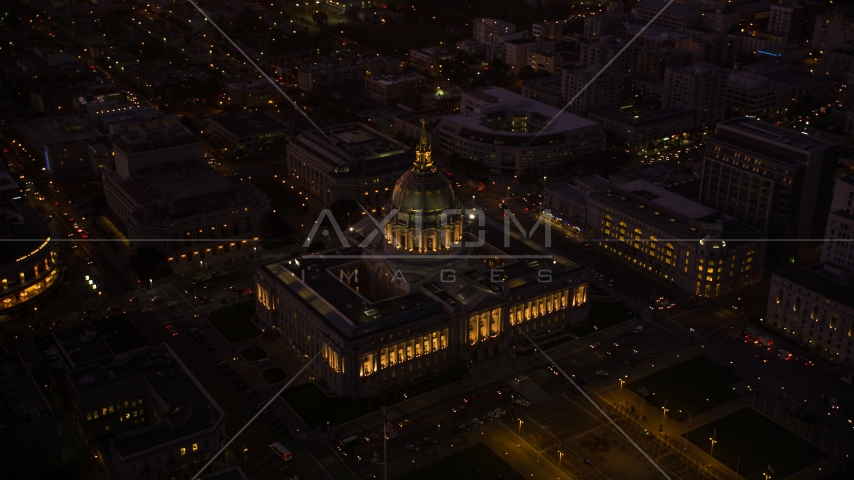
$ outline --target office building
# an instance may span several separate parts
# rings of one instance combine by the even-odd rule
[[[632,12],[636,20],[644,24],[658,16],[652,25],[679,33],[684,33],[690,29],[698,27],[701,22],[701,10],[681,5],[673,4],[665,9],[666,2],[658,0],[642,0],[632,8]]]
[[[701,129],[711,127],[724,118],[726,103],[726,91],[728,83],[729,71],[706,63],[697,63],[687,66],[666,68],[663,89],[662,108],[684,108],[694,111],[693,129]]]
[[[688,65],[693,63],[692,58],[690,53],[685,51],[673,48],[663,47],[661,48],[652,48],[639,50],[636,58],[635,73],[636,75],[660,81],[664,80],[666,68]]]
[[[356,85],[364,81],[365,73],[365,67],[359,64],[345,61],[338,62],[303,62],[298,65],[297,70],[297,81],[299,88],[305,91],[316,91],[323,88],[329,87],[349,85]]]
[[[503,43],[503,37],[508,34],[512,34],[516,32],[516,28],[515,24],[495,19],[485,18],[475,18],[473,21],[473,39],[481,43],[488,44],[498,44]]]
[[[116,160],[114,169],[104,168],[102,176],[107,204],[123,223],[134,251],[143,246],[156,249],[166,254],[171,265],[212,265],[246,254],[246,250],[261,234],[263,222],[270,210],[270,201],[259,189],[250,183],[236,184],[216,172],[203,161],[203,146],[184,126],[122,135],[115,143]]]
[[[822,13],[817,15],[811,44],[813,48],[825,48],[854,42],[854,8],[848,7],[836,7],[830,12]]]
[[[541,50],[534,50],[529,53],[528,60],[528,66],[539,72],[546,72],[555,75],[560,73],[569,56],[569,55],[564,52],[549,52]]]
[[[27,119],[19,119],[14,122],[15,130],[24,138],[26,146],[44,167],[54,181],[73,181],[91,177],[97,170],[90,157],[88,144],[106,138],[102,133],[93,128],[89,120],[71,115],[49,117],[39,117]]]
[[[410,101],[419,97],[419,91],[421,87],[427,79],[421,75],[409,73],[401,74],[379,75],[370,75],[365,77],[365,94],[369,98],[384,105],[393,105],[402,101]]]
[[[854,244],[851,240],[854,236],[854,177],[848,176],[836,180],[831,205],[824,237],[825,242],[822,249],[821,259],[824,263],[828,261],[848,271],[854,271]]]
[[[261,79],[254,81],[248,81],[228,83],[225,84],[225,102],[230,105],[238,106],[255,107],[263,106],[273,103],[280,98],[278,91],[275,86],[265,79]]]
[[[622,26],[623,23],[632,19],[632,14],[620,12],[614,13],[592,13],[584,17],[584,29],[583,38],[590,40],[610,34],[612,29],[616,29]]]
[[[543,210],[549,215],[549,219],[562,225],[573,234],[579,236],[584,235],[586,226],[587,200],[591,195],[604,193],[615,187],[612,183],[596,175],[592,175],[575,180],[575,184],[565,183],[550,186],[544,189],[543,196]]]
[[[738,25],[740,16],[738,12],[727,10],[718,9],[701,12],[701,27],[722,34],[727,34],[732,29]]]
[[[785,109],[790,103],[791,87],[785,83],[776,81],[762,76],[734,70],[729,77],[726,96],[726,108],[733,116],[752,116],[762,119],[773,119],[785,113]]]
[[[624,142],[631,148],[638,149],[647,147],[650,143],[664,138],[681,137],[686,131],[686,127],[693,122],[694,112],[681,108],[674,108],[663,110],[653,110],[635,109],[631,107],[622,107],[613,106],[593,106],[589,111],[587,118],[600,124],[604,130],[616,140]]]
[[[328,206],[340,200],[353,200],[372,210],[381,211],[387,203],[396,179],[411,166],[414,153],[409,147],[361,124],[345,124],[324,129],[325,135],[313,130],[302,133],[289,142],[286,152],[287,167],[293,182]]]
[[[688,52],[691,56],[693,62],[707,62],[716,65],[726,65],[733,61],[733,41],[728,36],[721,34],[706,33],[680,38],[676,40],[675,48]]]
[[[825,228],[832,187],[833,172],[836,167],[836,145],[787,129],[746,117],[718,123],[715,134],[707,140],[703,166],[700,202],[758,229],[772,239],[808,239],[821,238]],[[817,256],[819,246],[808,242],[798,242],[796,246],[774,242],[776,248],[773,260],[777,262],[796,260],[801,261]]]
[[[114,358],[69,370],[66,376],[73,416],[86,435],[91,447],[97,454],[97,460],[113,479],[130,480],[145,476],[156,478],[182,477],[200,468],[217,453],[226,441],[225,414],[216,401],[203,387],[183,362],[167,344],[129,352],[122,359]],[[81,352],[93,348],[86,341],[88,337],[66,337],[66,350],[75,345]],[[221,455],[211,465],[213,472],[227,466]]]
[[[399,134],[407,144],[414,144],[420,137],[422,129],[426,130],[428,134],[432,131],[442,117],[448,113],[440,109],[434,108],[401,114],[393,116],[393,129],[397,139]]]
[[[506,352],[519,352],[531,345],[524,335],[543,340],[566,334],[569,328],[586,320],[588,312],[586,270],[563,256],[552,256],[533,242],[521,242],[487,226],[478,242],[478,233],[463,233],[462,203],[446,175],[435,168],[425,132],[417,148],[415,161],[396,183],[386,209],[397,213],[382,227],[366,218],[347,229],[348,254],[277,262],[259,267],[256,273],[256,315],[262,323],[279,331],[283,340],[304,354],[322,354],[314,371],[315,383],[330,394],[347,399],[370,398],[467,367],[472,368]],[[533,261],[531,256],[545,255],[542,260]]]
[[[564,29],[567,23],[567,20],[555,20],[551,21],[546,21],[533,23],[532,28],[532,34],[537,37],[541,37],[550,39],[556,42],[562,42],[564,39]]]
[[[264,112],[250,112],[221,115],[210,117],[206,120],[206,129],[214,143],[226,147],[226,154],[238,160],[266,156],[273,158],[280,158],[279,148],[292,136],[292,127],[285,123]]]
[[[608,71],[617,75],[624,75],[631,72],[635,65],[635,59],[639,49],[634,45],[629,46],[626,50],[620,53],[627,42],[623,39],[608,35],[592,40],[579,43],[579,64],[583,66],[596,65],[594,64],[604,65],[616,57],[613,63],[608,67]]]
[[[825,73],[838,82],[845,83],[849,72],[854,72],[854,46],[846,45],[835,45],[824,49],[821,61],[822,69]]]
[[[0,457],[6,478],[37,478],[60,477],[64,468],[57,419],[39,384],[35,379],[28,366],[19,353],[10,353],[0,344],[0,397],[3,401],[0,405]]]
[[[164,114],[155,108],[133,104],[109,106],[103,108],[89,108],[87,111],[91,124],[106,135],[113,136],[138,131],[178,125],[180,121],[179,116],[175,114]]]
[[[597,64],[579,68],[562,70],[562,95],[567,102],[572,101],[567,109],[568,112],[585,117],[593,106],[605,106],[618,104],[620,100],[620,90],[622,85],[623,77],[609,70],[604,71],[593,83],[589,82],[603,69],[602,65]]]
[[[801,39],[803,36],[804,30],[805,10],[803,6],[799,5],[797,1],[791,3],[773,4],[770,7],[770,13],[767,31],[774,35],[785,37],[790,40]]]
[[[443,65],[453,60],[454,53],[441,47],[427,47],[423,48],[409,49],[409,63],[413,66],[419,69],[434,75],[441,74],[443,69]]]
[[[696,198],[699,191],[699,178],[691,173],[687,173],[662,163],[653,163],[632,168],[616,173],[610,175],[608,180],[615,185],[619,185],[637,180],[644,180],[671,192],[689,199]]]
[[[505,62],[517,73],[526,66],[531,66],[536,70],[536,65],[531,65],[531,54],[538,51],[547,52],[554,52],[555,41],[542,37],[534,37],[530,38],[524,38],[511,40],[504,43],[505,53]]]
[[[787,341],[797,343],[815,354],[847,369],[852,368],[852,359],[851,350],[854,337],[854,288],[838,280],[838,271],[833,266],[820,263],[809,267],[795,266],[772,273],[766,316],[762,325],[775,331]]]
[[[528,169],[540,172],[554,171],[578,156],[603,150],[605,146],[605,134],[598,124],[570,113],[558,114],[558,109],[498,87],[484,87],[463,94],[459,114],[444,117],[434,131],[435,148],[446,157],[454,153],[482,164],[495,173],[520,175]],[[542,130],[551,121],[547,132]]]
[[[562,79],[561,75],[554,75],[552,76],[522,81],[521,95],[543,103],[550,106],[560,108],[564,106],[564,101],[562,93]]]
[[[644,180],[636,180],[616,186],[612,191],[588,197],[585,235],[605,250],[616,255],[627,264],[661,278],[687,294],[714,300],[761,281],[766,241],[761,233],[716,210],[694,202]]]
[[[51,243],[51,232],[39,214],[32,208],[12,199],[0,200],[0,240],[4,244],[0,251],[0,312],[8,311],[22,306],[36,299],[51,289],[61,277],[61,271],[57,262],[57,255],[55,251],[55,241]]]

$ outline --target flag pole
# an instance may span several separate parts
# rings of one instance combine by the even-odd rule
[[[387,458],[386,441],[387,437],[386,426],[387,421],[386,416],[386,407],[384,406],[382,407],[383,415],[382,429],[383,441],[383,460],[384,472],[383,479],[387,480]]]

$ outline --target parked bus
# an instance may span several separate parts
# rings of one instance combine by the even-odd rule
[[[287,449],[279,442],[274,443],[269,446],[273,451],[282,457],[285,462],[290,461],[293,457],[291,452]]]
[[[359,438],[354,435],[341,440],[336,448],[345,455],[349,454],[354,453],[356,448],[359,443]]]

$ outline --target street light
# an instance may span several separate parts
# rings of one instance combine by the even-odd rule
[[[256,261],[257,259],[257,247],[253,246],[254,258]]]
[[[559,471],[561,467],[561,465],[563,453],[559,451],[558,450],[559,456]]]
[[[34,309],[36,314],[37,320],[37,324],[39,321],[38,308],[36,307]]]
[[[519,420],[519,435],[521,438],[521,427],[524,422],[523,422],[521,418]]]
[[[198,261],[200,262],[200,273],[203,273],[203,262],[202,260]]]
[[[620,383],[620,402],[622,405],[623,393],[622,395],[623,388],[624,383],[625,385],[625,380],[621,378],[617,379]]]
[[[150,288],[152,292],[153,290],[153,279],[150,278],[149,280],[150,284]]]
[[[713,450],[714,446],[717,442],[714,438],[710,438],[711,443],[710,452],[710,456],[713,456]]]
[[[666,419],[666,412],[669,410],[665,407],[663,407],[663,424]]]

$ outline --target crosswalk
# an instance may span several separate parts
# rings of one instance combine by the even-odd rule
[[[523,398],[529,401],[533,404],[536,404],[548,400],[552,396],[538,385],[529,379],[525,379],[518,383],[512,380],[508,381],[508,382],[516,391],[520,393]]]

